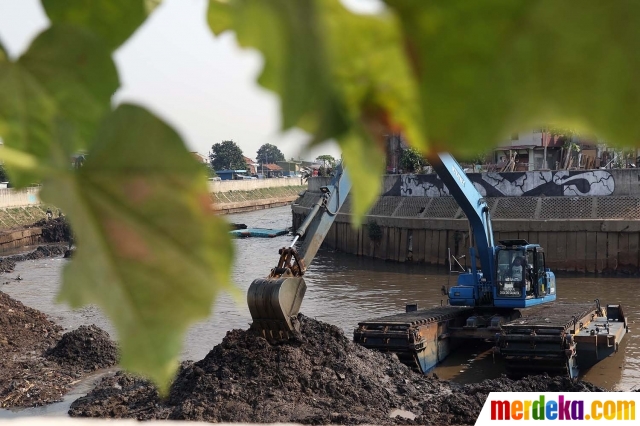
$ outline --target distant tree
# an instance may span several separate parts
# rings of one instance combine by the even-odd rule
[[[258,163],[263,164],[270,164],[274,163],[278,161],[285,161],[285,157],[278,147],[274,145],[270,144],[263,144],[257,152],[257,159]]]
[[[405,172],[414,173],[421,172],[423,167],[423,166],[427,164],[424,158],[420,152],[412,148],[407,148],[402,154],[400,161],[400,165]]]
[[[334,157],[330,155],[323,155],[316,157],[316,161],[322,162],[322,164],[325,169],[328,168],[334,168],[335,166],[336,161]]]
[[[214,144],[210,153],[211,167],[215,170],[221,170],[228,169],[237,170],[246,169],[246,163],[241,148],[236,143],[231,140],[227,140],[220,143]]]

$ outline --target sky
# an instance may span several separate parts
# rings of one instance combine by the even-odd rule
[[[207,0],[164,0],[132,37],[113,54],[121,81],[121,88],[114,96],[114,104],[129,102],[144,106],[173,126],[182,136],[189,150],[208,155],[212,144],[229,139],[234,140],[242,148],[245,155],[255,159],[256,152],[263,143],[270,143],[278,146],[285,156],[312,160],[319,155],[328,154],[340,157],[339,147],[333,142],[324,143],[308,151],[303,149],[310,137],[304,132],[296,128],[282,134],[279,100],[276,95],[258,86],[255,81],[262,67],[262,57],[256,50],[240,50],[232,33],[227,33],[215,38],[205,22]],[[48,27],[49,22],[38,0],[0,0],[0,40],[14,59],[25,51],[37,34]],[[355,13],[376,13],[383,7],[380,0],[340,0]]]

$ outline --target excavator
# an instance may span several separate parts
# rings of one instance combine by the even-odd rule
[[[354,341],[368,348],[395,353],[402,362],[419,371],[426,374],[441,362],[464,341],[473,340],[493,343],[493,351],[506,362],[506,371],[514,378],[544,372],[574,378],[602,359],[616,352],[629,327],[620,304],[602,307],[597,299],[592,303],[556,303],[556,277],[545,263],[545,252],[541,246],[521,239],[494,241],[489,206],[455,159],[449,153],[434,153],[427,158],[435,171],[459,205],[469,221],[472,239],[469,249],[470,269],[459,275],[457,284],[446,291],[448,298],[447,304],[419,310],[416,305],[407,305],[405,312],[360,322],[354,332]],[[254,280],[249,289],[247,299],[253,322],[251,327],[270,340],[287,339],[299,331],[297,317],[306,289],[303,277],[321,245],[352,186],[347,173],[340,162],[328,186],[321,187],[322,195],[312,207],[288,247],[281,248],[279,261],[267,278]],[[299,251],[294,246],[300,239],[302,243]]]

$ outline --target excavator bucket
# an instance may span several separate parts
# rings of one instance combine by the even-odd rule
[[[294,331],[299,331],[299,325],[296,319],[306,290],[306,283],[302,277],[283,277],[277,278],[255,279],[250,286],[247,295],[248,306],[253,320],[251,328],[260,332],[265,338],[278,340],[290,338]]]

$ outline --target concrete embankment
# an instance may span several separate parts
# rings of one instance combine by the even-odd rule
[[[27,227],[46,218],[46,207],[39,205],[25,206],[0,208],[0,253],[5,253],[21,247],[35,245],[45,242],[42,236],[42,228],[37,226]]]
[[[214,200],[213,207],[215,211],[221,214],[244,212],[288,205],[298,198],[300,192],[306,190],[306,186],[294,185],[282,186],[259,188],[241,191],[236,190],[217,192],[213,192],[212,196]],[[276,182],[282,181],[278,179],[269,179]],[[232,184],[239,181],[230,181]]]
[[[243,212],[287,205],[296,199],[301,191],[306,189],[306,185],[300,185],[300,179],[276,179],[233,181],[220,181],[208,182],[215,211],[220,214]],[[30,225],[45,218],[48,206],[41,204],[38,196],[40,187],[34,187],[21,190],[9,189],[0,189],[0,254],[25,246],[35,245],[45,242],[42,236],[42,229]],[[51,207],[54,218],[58,216],[58,209]]]
[[[610,170],[469,174],[470,179],[486,198],[491,210],[495,240],[521,239],[540,244],[546,251],[546,265],[556,271],[635,274],[640,273],[640,172],[634,169]],[[447,266],[449,249],[454,256],[466,255],[469,238],[469,225],[466,217],[441,181],[434,175],[385,176],[383,194],[367,215],[361,228],[355,229],[350,225],[350,199],[345,203],[325,241],[326,246],[350,253],[401,262],[410,261]],[[299,225],[313,204],[320,196],[319,187],[327,183],[322,178],[314,178],[309,181],[309,190],[293,204],[293,226]]]

